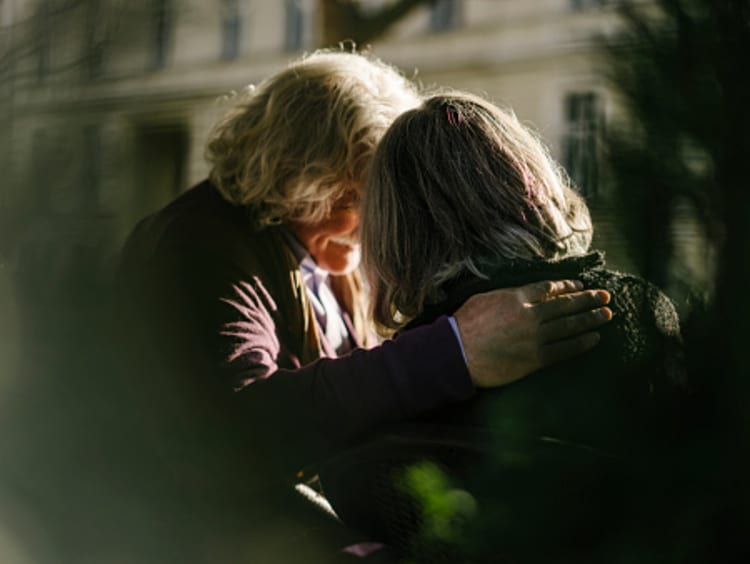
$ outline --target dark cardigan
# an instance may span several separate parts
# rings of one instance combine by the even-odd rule
[[[484,391],[469,403],[435,412],[429,420],[479,426],[519,436],[534,437],[545,436],[602,449],[614,453],[627,451],[653,431],[654,420],[672,416],[674,405],[686,385],[679,321],[674,306],[668,297],[651,284],[636,276],[606,269],[602,253],[596,253],[555,261],[510,261],[494,260],[486,269],[488,279],[466,276],[444,286],[445,299],[424,309],[423,313],[407,326],[406,330],[427,324],[439,316],[452,313],[471,295],[497,288],[513,287],[544,280],[580,279],[587,289],[607,289],[612,295],[613,320],[600,329],[601,343],[592,351],[500,389]]]
[[[606,269],[600,252],[554,262],[492,261],[487,280],[467,275],[445,286],[445,298],[427,308],[403,330],[405,334],[457,309],[469,296],[496,288],[513,287],[537,281],[569,278],[582,280],[586,288],[604,288],[612,293],[613,320],[601,329],[602,340],[594,350],[499,389],[483,390],[466,402],[437,409],[413,423],[384,429],[358,448],[331,461],[321,474],[325,491],[344,521],[405,552],[416,552],[424,561],[494,561],[504,554],[512,561],[549,561],[560,556],[559,551],[588,551],[615,528],[613,516],[624,517],[644,489],[638,477],[679,423],[676,409],[685,386],[683,357],[678,318],[671,301],[655,287],[638,277]],[[462,545],[434,538],[434,504],[456,487],[464,487],[478,502],[480,511]],[[444,476],[434,481],[404,490],[404,476],[427,460]]]
[[[307,293],[295,259],[276,226],[258,230],[249,209],[227,203],[212,184],[204,180],[134,228],[124,249],[118,277],[120,309],[125,337],[135,345],[123,357],[128,385],[138,397],[136,404],[154,419],[153,427],[167,426],[166,435],[180,437],[179,449],[189,440],[201,461],[213,459],[227,467],[234,455],[241,480],[247,464],[292,474],[302,466],[344,445],[375,425],[409,418],[445,403],[464,399],[474,392],[456,340],[446,318],[411,334],[369,350],[359,349],[340,359],[322,358]],[[339,277],[336,288],[355,325],[360,315],[345,293],[356,282],[350,277]],[[231,453],[210,453],[212,447],[223,443]],[[428,353],[430,343],[439,343],[440,355]],[[433,377],[444,366],[441,377]]]

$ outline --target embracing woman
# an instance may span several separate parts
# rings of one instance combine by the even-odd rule
[[[453,312],[475,294],[559,277],[581,280],[587,288],[604,288],[611,292],[614,320],[601,330],[602,341],[596,350],[497,390],[483,391],[459,406],[438,409],[407,429],[390,431],[332,467],[329,483],[334,504],[342,515],[391,543],[413,546],[415,530],[430,522],[430,516],[412,506],[392,483],[399,470],[426,457],[455,478],[472,485],[485,519],[495,511],[502,516],[492,522],[493,540],[510,554],[531,554],[540,547],[540,536],[559,548],[604,531],[613,514],[625,508],[603,493],[617,491],[601,481],[621,479],[610,471],[647,462],[668,433],[684,381],[679,321],[672,302],[655,286],[636,276],[607,269],[602,252],[590,251],[593,228],[588,208],[542,143],[511,114],[477,96],[449,91],[426,98],[420,106],[401,115],[387,131],[376,152],[364,196],[362,214],[363,263],[372,291],[374,321],[385,331],[407,331]],[[564,516],[544,517],[550,505],[564,504]]]

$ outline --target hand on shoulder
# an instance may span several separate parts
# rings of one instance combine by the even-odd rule
[[[472,381],[476,387],[494,387],[504,385],[520,379],[539,369],[585,352],[595,346],[600,339],[596,329],[613,318],[611,310],[605,306],[610,300],[610,294],[603,290],[583,290],[580,282],[567,280],[563,281],[545,281],[514,288],[501,289],[472,296],[454,313],[462,340]]]

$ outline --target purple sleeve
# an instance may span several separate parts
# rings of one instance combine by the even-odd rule
[[[346,428],[354,432],[359,432],[379,423],[411,418],[446,403],[466,399],[472,395],[473,387],[459,347],[447,318],[442,317],[431,325],[417,328],[403,334],[393,341],[387,341],[375,349],[355,351],[346,357],[334,360],[326,359],[303,369],[313,371],[315,381],[312,400],[319,414],[321,427],[334,434],[339,423],[346,423]]]
[[[245,413],[255,429],[264,428],[262,443],[286,446],[286,464],[290,468],[312,461],[349,444],[352,440],[380,424],[409,419],[444,404],[467,399],[474,391],[461,351],[447,317],[441,317],[432,324],[411,330],[370,350],[359,349],[339,359],[321,359],[296,370],[279,369],[263,379],[256,379],[237,393]],[[278,452],[268,454],[275,457]]]
[[[347,446],[356,438],[382,424],[413,418],[436,407],[469,398],[474,390],[459,344],[447,317],[441,317],[430,325],[413,329],[372,349],[358,349],[338,359],[320,359],[298,369],[279,369],[274,366],[259,366],[253,353],[266,348],[273,339],[271,323],[266,327],[269,334],[244,332],[244,353],[224,368],[234,373],[231,380],[246,382],[236,393],[242,420],[248,425],[254,447],[266,450],[264,458],[280,463],[285,470],[292,470]],[[257,329],[262,326],[256,322],[252,324]]]
[[[349,445],[351,441],[381,424],[408,419],[445,404],[468,398],[474,391],[458,342],[446,316],[429,325],[409,331],[371,350],[356,350],[340,359],[322,359],[295,369],[285,339],[290,327],[263,283],[254,275],[211,253],[191,248],[182,254],[178,248],[149,263],[152,269],[141,282],[146,293],[145,310],[138,326],[142,329],[142,341],[159,356],[156,365],[166,388],[195,402],[193,412],[213,407],[217,420],[228,422],[233,429],[228,431],[259,464],[289,471]],[[148,379],[156,378],[156,371],[150,371]]]

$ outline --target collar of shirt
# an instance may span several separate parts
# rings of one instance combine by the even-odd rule
[[[317,265],[308,251],[296,238],[291,232],[285,229],[284,234],[293,253],[299,262],[299,268],[309,296],[318,324],[318,329],[327,342],[339,355],[351,349],[352,344],[348,330],[343,320],[341,307],[328,284],[329,273]]]
[[[283,233],[293,253],[299,262],[299,267],[306,285],[316,294],[317,294],[321,284],[325,284],[329,274],[326,270],[319,268],[310,254],[307,250],[288,229],[284,229]]]
[[[310,255],[308,254],[299,262],[300,270],[306,285],[312,289],[314,293],[318,294],[322,286],[326,284],[329,273],[323,269],[319,268]]]

